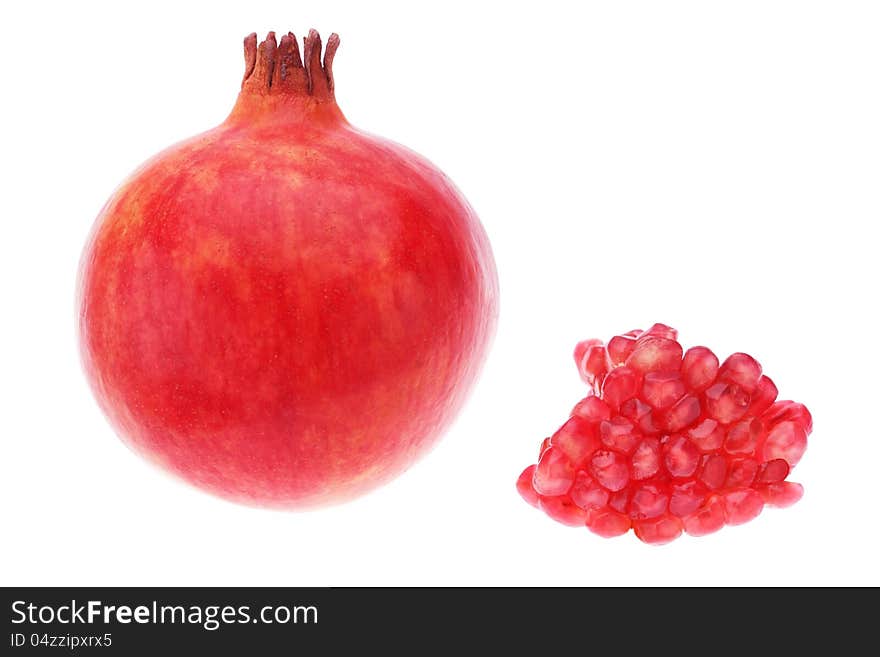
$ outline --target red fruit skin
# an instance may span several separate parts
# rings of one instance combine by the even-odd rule
[[[489,242],[473,210],[447,177],[426,160],[398,144],[360,132],[346,121],[333,98],[330,41],[323,69],[319,36],[314,31],[305,42],[311,71],[289,63],[271,68],[267,45],[257,55],[255,36],[245,42],[249,74],[230,118],[216,128],[167,149],[140,167],[111,197],[96,220],[81,260],[77,305],[79,341],[85,372],[98,402],[121,438],[138,453],[202,489],[241,503],[295,510],[347,501],[394,478],[432,448],[462,406],[482,367],[497,321],[498,282]],[[291,54],[291,42],[286,36],[277,52]]]

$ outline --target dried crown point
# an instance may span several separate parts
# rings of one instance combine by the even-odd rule
[[[542,447],[539,463],[525,468],[516,485],[524,499],[563,524],[585,526],[602,537],[618,536],[632,528],[639,540],[660,545],[676,539],[683,531],[695,537],[714,532],[726,525],[740,525],[759,515],[764,506],[787,507],[801,498],[803,487],[785,479],[803,455],[812,426],[812,417],[804,405],[789,401],[776,401],[777,387],[754,358],[737,352],[720,364],[718,358],[706,347],[692,347],[683,353],[675,329],[657,323],[644,332],[636,330],[611,338],[606,345],[598,340],[583,340],[574,351],[579,374],[594,390],[574,407],[571,418]]]

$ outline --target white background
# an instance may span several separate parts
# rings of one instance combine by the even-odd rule
[[[880,216],[880,13],[877,3],[804,1],[539,3],[239,2],[231,3],[1,3],[0,18],[2,166],[0,424],[0,583],[7,585],[527,585],[878,584],[878,277],[876,225]],[[102,417],[80,373],[73,322],[74,274],[87,231],[107,196],[135,166],[162,147],[223,121],[235,99],[243,69],[241,38],[252,30],[304,33],[311,26],[343,36],[335,68],[339,104],[353,124],[410,146],[433,160],[455,180],[481,216],[495,250],[502,288],[501,324],[486,370],[465,411],[437,449],[390,486],[345,506],[303,514],[260,511],[214,499],[156,471],[125,448]],[[816,420],[809,450],[791,477],[806,487],[804,500],[789,510],[768,510],[750,524],[659,548],[642,545],[632,534],[611,541],[556,524],[518,499],[513,481],[584,392],[569,355],[576,341],[646,326],[657,320],[679,327],[685,346],[704,342],[723,355],[740,349],[758,357],[785,397],[807,403]]]

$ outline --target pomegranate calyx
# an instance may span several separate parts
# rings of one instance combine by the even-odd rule
[[[302,58],[295,35],[290,31],[277,42],[275,32],[269,31],[265,39],[258,44],[257,33],[251,33],[244,40],[245,71],[242,83],[242,91],[262,95],[275,94],[307,95],[318,101],[335,102],[332,63],[341,40],[336,33],[331,34],[327,42],[322,62],[322,41],[318,32],[312,28],[303,40]]]

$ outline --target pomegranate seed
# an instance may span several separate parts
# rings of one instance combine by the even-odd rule
[[[641,442],[635,451],[632,457],[632,471],[631,475],[633,480],[642,480],[647,479],[653,476],[659,471],[661,446],[659,441],[655,438],[647,438]]]
[[[788,476],[790,469],[788,462],[783,459],[775,459],[762,464],[755,481],[758,484],[768,484],[781,482]]]
[[[710,489],[715,490],[721,488],[726,480],[728,475],[728,463],[727,458],[722,455],[718,454],[716,455],[708,455],[704,457],[699,476],[699,480]]]
[[[596,452],[593,456],[590,463],[590,471],[594,478],[605,488],[613,492],[621,490],[627,485],[629,477],[627,465],[624,456],[612,451],[602,450]]]
[[[762,418],[768,427],[772,427],[781,422],[786,421],[794,421],[803,428],[806,434],[812,433],[812,416],[804,405],[790,401],[777,401],[763,414]]]
[[[600,445],[599,435],[596,425],[578,417],[571,417],[550,439],[550,444],[563,453],[570,466],[574,469],[580,468]]]
[[[627,366],[643,374],[658,371],[677,371],[681,368],[682,354],[682,349],[680,344],[674,340],[645,334],[639,338],[635,348],[626,361]]]
[[[683,436],[679,436],[670,440],[664,447],[664,462],[669,473],[674,477],[689,477],[694,473],[699,463],[700,457],[700,453],[696,446]]]
[[[624,335],[612,337],[607,346],[608,359],[611,365],[615,367],[623,364],[635,348],[636,344],[636,338]]]
[[[521,474],[517,481],[516,487],[521,496],[526,502],[539,509],[539,497],[532,484],[533,475],[536,465],[530,465]]]
[[[557,496],[553,497],[540,497],[540,509],[553,519],[562,524],[574,527],[583,527],[586,523],[586,515],[585,511],[573,503],[571,499],[567,496]]]
[[[697,512],[684,520],[684,528],[687,533],[692,536],[704,536],[715,532],[721,529],[726,523],[727,519],[724,501],[719,496],[711,496]]]
[[[609,498],[608,506],[612,509],[620,513],[626,513],[629,503],[630,493],[631,493],[630,489],[626,487],[612,494]]]
[[[631,528],[631,521],[626,515],[612,510],[604,509],[596,509],[587,512],[586,526],[593,532],[598,535],[606,538],[610,538],[624,534]]]
[[[607,447],[625,453],[630,453],[636,446],[642,437],[636,432],[632,423],[627,419],[618,415],[613,420],[601,422],[600,427],[601,443]]]
[[[673,432],[678,432],[688,427],[699,419],[701,412],[700,402],[696,397],[690,396],[685,396],[672,406],[662,417],[661,424],[666,431]]]
[[[707,347],[693,347],[683,354],[674,329],[657,323],[646,332],[632,331],[613,337],[606,348],[600,340],[581,341],[574,352],[579,371],[594,390],[574,406],[569,420],[542,444],[538,464],[525,469],[516,482],[520,496],[566,525],[584,525],[601,536],[617,536],[633,528],[638,538],[647,543],[664,543],[675,539],[683,530],[696,537],[711,533],[728,524],[739,525],[759,515],[764,505],[787,506],[801,498],[803,487],[787,480],[790,471],[803,455],[813,422],[805,406],[791,401],[777,401],[778,389],[753,357],[736,352],[721,363]]]
[[[717,377],[719,381],[734,383],[746,391],[750,394],[755,390],[762,373],[761,365],[753,358],[747,354],[741,353],[734,353],[726,359],[720,367]]]
[[[755,479],[759,468],[758,462],[753,459],[736,459],[730,462],[728,475],[724,485],[727,488],[741,488],[751,486]]]
[[[579,507],[585,510],[593,508],[601,508],[607,505],[609,496],[608,492],[600,486],[584,471],[579,471],[576,476],[575,481],[569,493],[571,500]]]
[[[753,519],[759,515],[764,505],[764,501],[761,495],[753,489],[749,488],[741,488],[727,491],[723,493],[723,497],[727,516],[727,523],[731,525],[736,525],[743,524]]]
[[[541,455],[543,455],[546,450],[551,446],[551,438],[549,437],[543,440],[540,447],[539,454],[539,460]]]
[[[768,376],[762,376],[759,380],[756,388],[751,397],[751,403],[749,409],[748,414],[752,416],[758,416],[765,412],[773,403],[776,399],[778,391],[773,381]]]
[[[784,508],[792,505],[801,499],[803,495],[803,487],[797,483],[787,481],[783,481],[769,484],[760,488],[759,491],[767,505],[779,508]]]
[[[587,353],[593,346],[603,346],[603,341],[596,339],[590,339],[579,342],[575,347],[573,354],[575,363],[579,371]]]
[[[671,495],[669,503],[669,512],[678,517],[684,518],[696,512],[701,506],[706,498],[707,492],[707,488],[697,481],[690,481],[679,484],[674,484],[671,488]]]
[[[724,443],[724,448],[726,452],[737,455],[754,454],[756,448],[762,431],[762,423],[756,418],[742,420],[729,428]]]
[[[658,517],[666,512],[669,502],[669,493],[664,489],[654,484],[645,484],[634,491],[630,501],[629,510],[630,517],[634,519],[644,519]]]
[[[719,369],[719,360],[712,351],[705,347],[698,346],[690,348],[684,355],[681,370],[681,376],[688,389],[696,393],[702,392],[714,383]]]
[[[670,340],[677,340],[678,334],[677,330],[661,323],[656,323],[647,330],[642,333],[639,337],[643,338],[647,336],[652,336],[664,338]]]
[[[579,417],[592,422],[597,422],[610,419],[611,415],[611,410],[607,404],[600,398],[594,395],[589,395],[578,403],[574,408],[571,415]]]
[[[620,408],[620,415],[632,421],[643,434],[655,434],[659,432],[653,418],[653,410],[648,404],[637,398],[632,398],[623,403]]]
[[[725,430],[717,421],[710,418],[705,418],[689,430],[687,434],[693,443],[703,452],[710,452],[719,449],[722,445],[726,436]]]
[[[574,470],[561,449],[551,446],[541,457],[534,472],[533,485],[537,493],[543,496],[557,496],[565,494],[574,482]]]
[[[684,384],[679,377],[678,372],[652,372],[645,375],[642,390],[641,398],[654,408],[661,410],[671,406],[685,395],[686,391]]]
[[[763,448],[763,460],[768,461],[775,459],[784,459],[793,468],[800,460],[807,446],[806,432],[800,425],[793,421],[785,421],[778,424],[770,430]]]
[[[676,539],[681,535],[683,527],[681,520],[671,515],[667,514],[657,518],[635,521],[633,525],[634,532],[639,539],[646,543],[660,545],[668,543]]]
[[[600,341],[592,340],[588,340],[577,345],[575,352],[575,357],[579,373],[581,377],[587,384],[592,386],[598,390],[608,369],[607,358],[607,353],[604,346]]]
[[[730,424],[742,418],[747,411],[750,401],[749,395],[737,385],[721,382],[710,386],[704,393],[705,408],[708,416],[724,424]]]
[[[625,366],[621,366],[612,370],[604,379],[602,390],[602,398],[614,409],[619,409],[622,403],[636,396],[639,391],[640,383],[638,374],[633,370]]]

